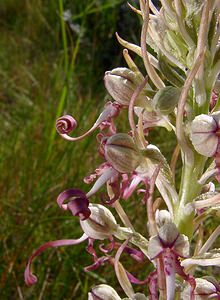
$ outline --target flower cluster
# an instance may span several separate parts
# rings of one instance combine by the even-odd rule
[[[92,127],[78,138],[71,135],[77,124],[76,120],[70,115],[61,116],[56,122],[57,133],[66,140],[74,142],[85,138],[93,132],[97,130],[98,151],[103,161],[92,174],[86,176],[83,181],[92,187],[86,192],[74,187],[61,192],[57,199],[59,207],[77,217],[83,232],[79,239],[59,240],[45,243],[30,256],[25,272],[25,280],[28,285],[36,284],[37,278],[31,271],[32,260],[47,248],[68,245],[75,245],[83,242],[87,243],[86,250],[92,257],[93,263],[85,268],[85,272],[93,270],[104,264],[110,264],[113,268],[119,283],[127,298],[123,299],[141,300],[174,299],[220,299],[220,284],[212,277],[197,278],[196,267],[220,266],[220,249],[212,248],[220,233],[220,225],[207,237],[206,221],[210,216],[219,218],[220,202],[220,194],[215,190],[216,179],[220,183],[220,112],[219,108],[220,36],[220,1],[160,0],[160,8],[155,6],[151,0],[139,0],[140,7],[136,8],[129,3],[130,8],[142,18],[142,28],[139,46],[126,41],[117,34],[118,41],[124,47],[123,54],[128,67],[114,69],[105,73],[104,84],[112,100],[108,102]],[[148,132],[156,127],[165,127],[168,135],[171,130],[176,135],[177,145],[173,152],[170,166],[157,146],[150,144]],[[147,225],[149,233],[146,237],[138,232],[123,208],[124,200],[133,201],[131,197],[135,192],[136,199],[133,205],[143,205],[147,212],[147,219],[142,221]],[[154,270],[143,279],[139,279],[126,269],[120,260],[123,252],[138,263],[148,264],[152,263]],[[88,295],[89,300],[103,299],[116,300],[122,299],[113,288],[106,284],[100,284],[92,288]],[[127,112],[130,127],[123,133],[117,131],[117,121],[122,110]],[[142,58],[145,70],[143,74],[130,56],[129,51],[132,51]],[[180,187],[175,181],[176,164],[178,159],[182,161]],[[104,185],[107,193],[100,195],[100,203],[93,203],[92,199]],[[135,292],[133,285],[141,285],[149,287],[147,294]],[[154,199],[154,188],[158,190],[160,198]],[[118,215],[120,221],[116,221],[114,214]]]

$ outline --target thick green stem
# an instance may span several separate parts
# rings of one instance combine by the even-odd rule
[[[202,186],[197,182],[203,172],[204,166],[206,159],[202,155],[195,154],[194,164],[190,165],[184,164],[182,174],[181,184],[180,188],[179,197],[179,206],[175,210],[175,221],[181,233],[186,235],[191,239],[193,232],[193,223],[194,211],[190,211],[186,205],[191,202],[201,193]]]

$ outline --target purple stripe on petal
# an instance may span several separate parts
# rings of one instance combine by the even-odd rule
[[[37,282],[37,278],[31,271],[31,264],[34,258],[39,255],[47,249],[61,246],[72,245],[80,244],[81,243],[87,239],[88,239],[88,235],[84,234],[78,239],[68,239],[52,241],[46,243],[39,247],[30,257],[27,264],[24,275],[25,281],[25,283],[29,286],[34,284]]]

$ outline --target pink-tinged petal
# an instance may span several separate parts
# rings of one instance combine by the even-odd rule
[[[71,141],[76,141],[80,140],[84,138],[90,134],[102,124],[102,122],[106,121],[106,120],[110,121],[111,118],[117,116],[119,112],[120,106],[117,104],[109,102],[92,127],[86,132],[82,135],[77,137],[72,137],[67,134],[74,130],[77,124],[76,120],[72,117],[68,115],[65,115],[59,118],[56,123],[56,128],[58,133],[65,139]]]
[[[212,110],[215,106],[217,102],[218,96],[218,95],[214,90],[211,95],[210,106],[210,110]]]
[[[148,282],[149,281],[148,276],[143,280],[140,280],[133,275],[127,271],[126,272],[128,277],[131,283],[139,285],[146,285]]]
[[[111,167],[110,167],[103,172],[103,173],[97,180],[91,189],[86,195],[87,197],[91,197],[94,194],[109,180],[113,177],[117,175],[119,173]]]
[[[111,258],[107,256],[103,256],[103,257],[98,258],[93,264],[84,268],[84,271],[89,272],[89,271],[93,271],[97,269],[101,266],[106,262],[110,260]]]
[[[88,184],[92,183],[95,179],[103,174],[105,170],[109,169],[110,166],[111,168],[110,164],[109,164],[105,162],[106,163],[102,163],[96,170],[95,168],[95,172],[89,175],[84,178],[84,182]]]
[[[94,239],[89,238],[88,242],[88,246],[86,247],[86,251],[93,256],[94,261],[96,261],[98,258],[96,251],[94,248]]]
[[[157,300],[159,299],[158,294],[158,284],[157,271],[155,271],[151,272],[148,276],[148,280],[149,284],[148,285],[150,297],[148,298],[151,300]]]
[[[39,255],[47,249],[57,247],[69,245],[74,245],[79,244],[85,241],[89,237],[85,234],[83,234],[81,238],[77,239],[68,239],[52,241],[46,243],[39,247],[30,257],[27,264],[24,275],[25,279],[25,283],[30,286],[31,285],[35,284],[37,282],[37,278],[31,271],[31,264],[34,258]]]
[[[135,176],[132,180],[129,186],[128,186],[124,189],[123,196],[122,195],[123,199],[127,200],[132,194],[137,187],[138,185],[142,180],[142,178],[138,176]]]
[[[109,253],[114,250],[116,244],[113,237],[110,236],[109,238],[110,242],[109,244],[105,246],[104,244],[100,244],[99,247],[100,251],[101,251],[106,254]]]
[[[176,273],[180,276],[187,282],[190,284],[190,298],[191,296],[190,300],[194,300],[194,291],[196,286],[196,282],[194,277],[192,275],[188,274],[186,274],[184,268],[182,267],[180,262],[178,258],[176,256],[176,261],[175,265]]]
[[[176,260],[175,256],[170,249],[168,249],[162,254],[164,265],[164,270],[166,282],[166,286],[167,300],[173,300],[175,297],[175,264]]]
[[[79,189],[69,189],[64,191],[58,196],[57,201],[59,207],[65,210],[69,209],[74,216],[79,216],[80,219],[83,220],[87,219],[90,216],[91,212],[89,208],[89,201],[85,193]],[[63,203],[68,200],[70,200],[69,203],[65,204]]]

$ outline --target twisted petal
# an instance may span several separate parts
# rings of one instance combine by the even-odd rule
[[[89,208],[89,201],[84,192],[79,189],[68,189],[63,192],[58,196],[57,201],[57,202],[60,207],[61,208],[65,210],[69,209],[74,216],[79,216],[81,220],[85,220],[86,219],[90,216],[91,212]],[[73,199],[67,204],[64,204],[64,200],[65,201],[69,199]]]
[[[37,282],[37,278],[31,271],[31,264],[34,258],[39,255],[43,252],[48,248],[52,248],[61,246],[70,245],[75,245],[81,243],[87,239],[88,239],[88,236],[85,234],[83,234],[81,238],[77,239],[68,239],[52,241],[46,243],[39,247],[30,257],[27,264],[24,275],[25,279],[25,283],[30,286],[31,285],[35,284]]]
[[[56,129],[59,134],[67,134],[73,130],[74,130],[77,125],[77,123],[75,119],[72,116],[68,115],[64,115],[57,120],[56,125]]]
[[[104,122],[109,120],[114,117],[118,115],[119,111],[120,108],[118,104],[113,103],[109,102],[106,106],[102,113],[101,113],[96,121],[92,127],[86,132],[82,135],[77,137],[72,137],[67,134],[74,130],[77,124],[76,120],[71,116],[67,115],[61,117],[57,120],[56,125],[57,132],[65,139],[71,141],[77,141],[82,139],[90,134],[96,129]]]

